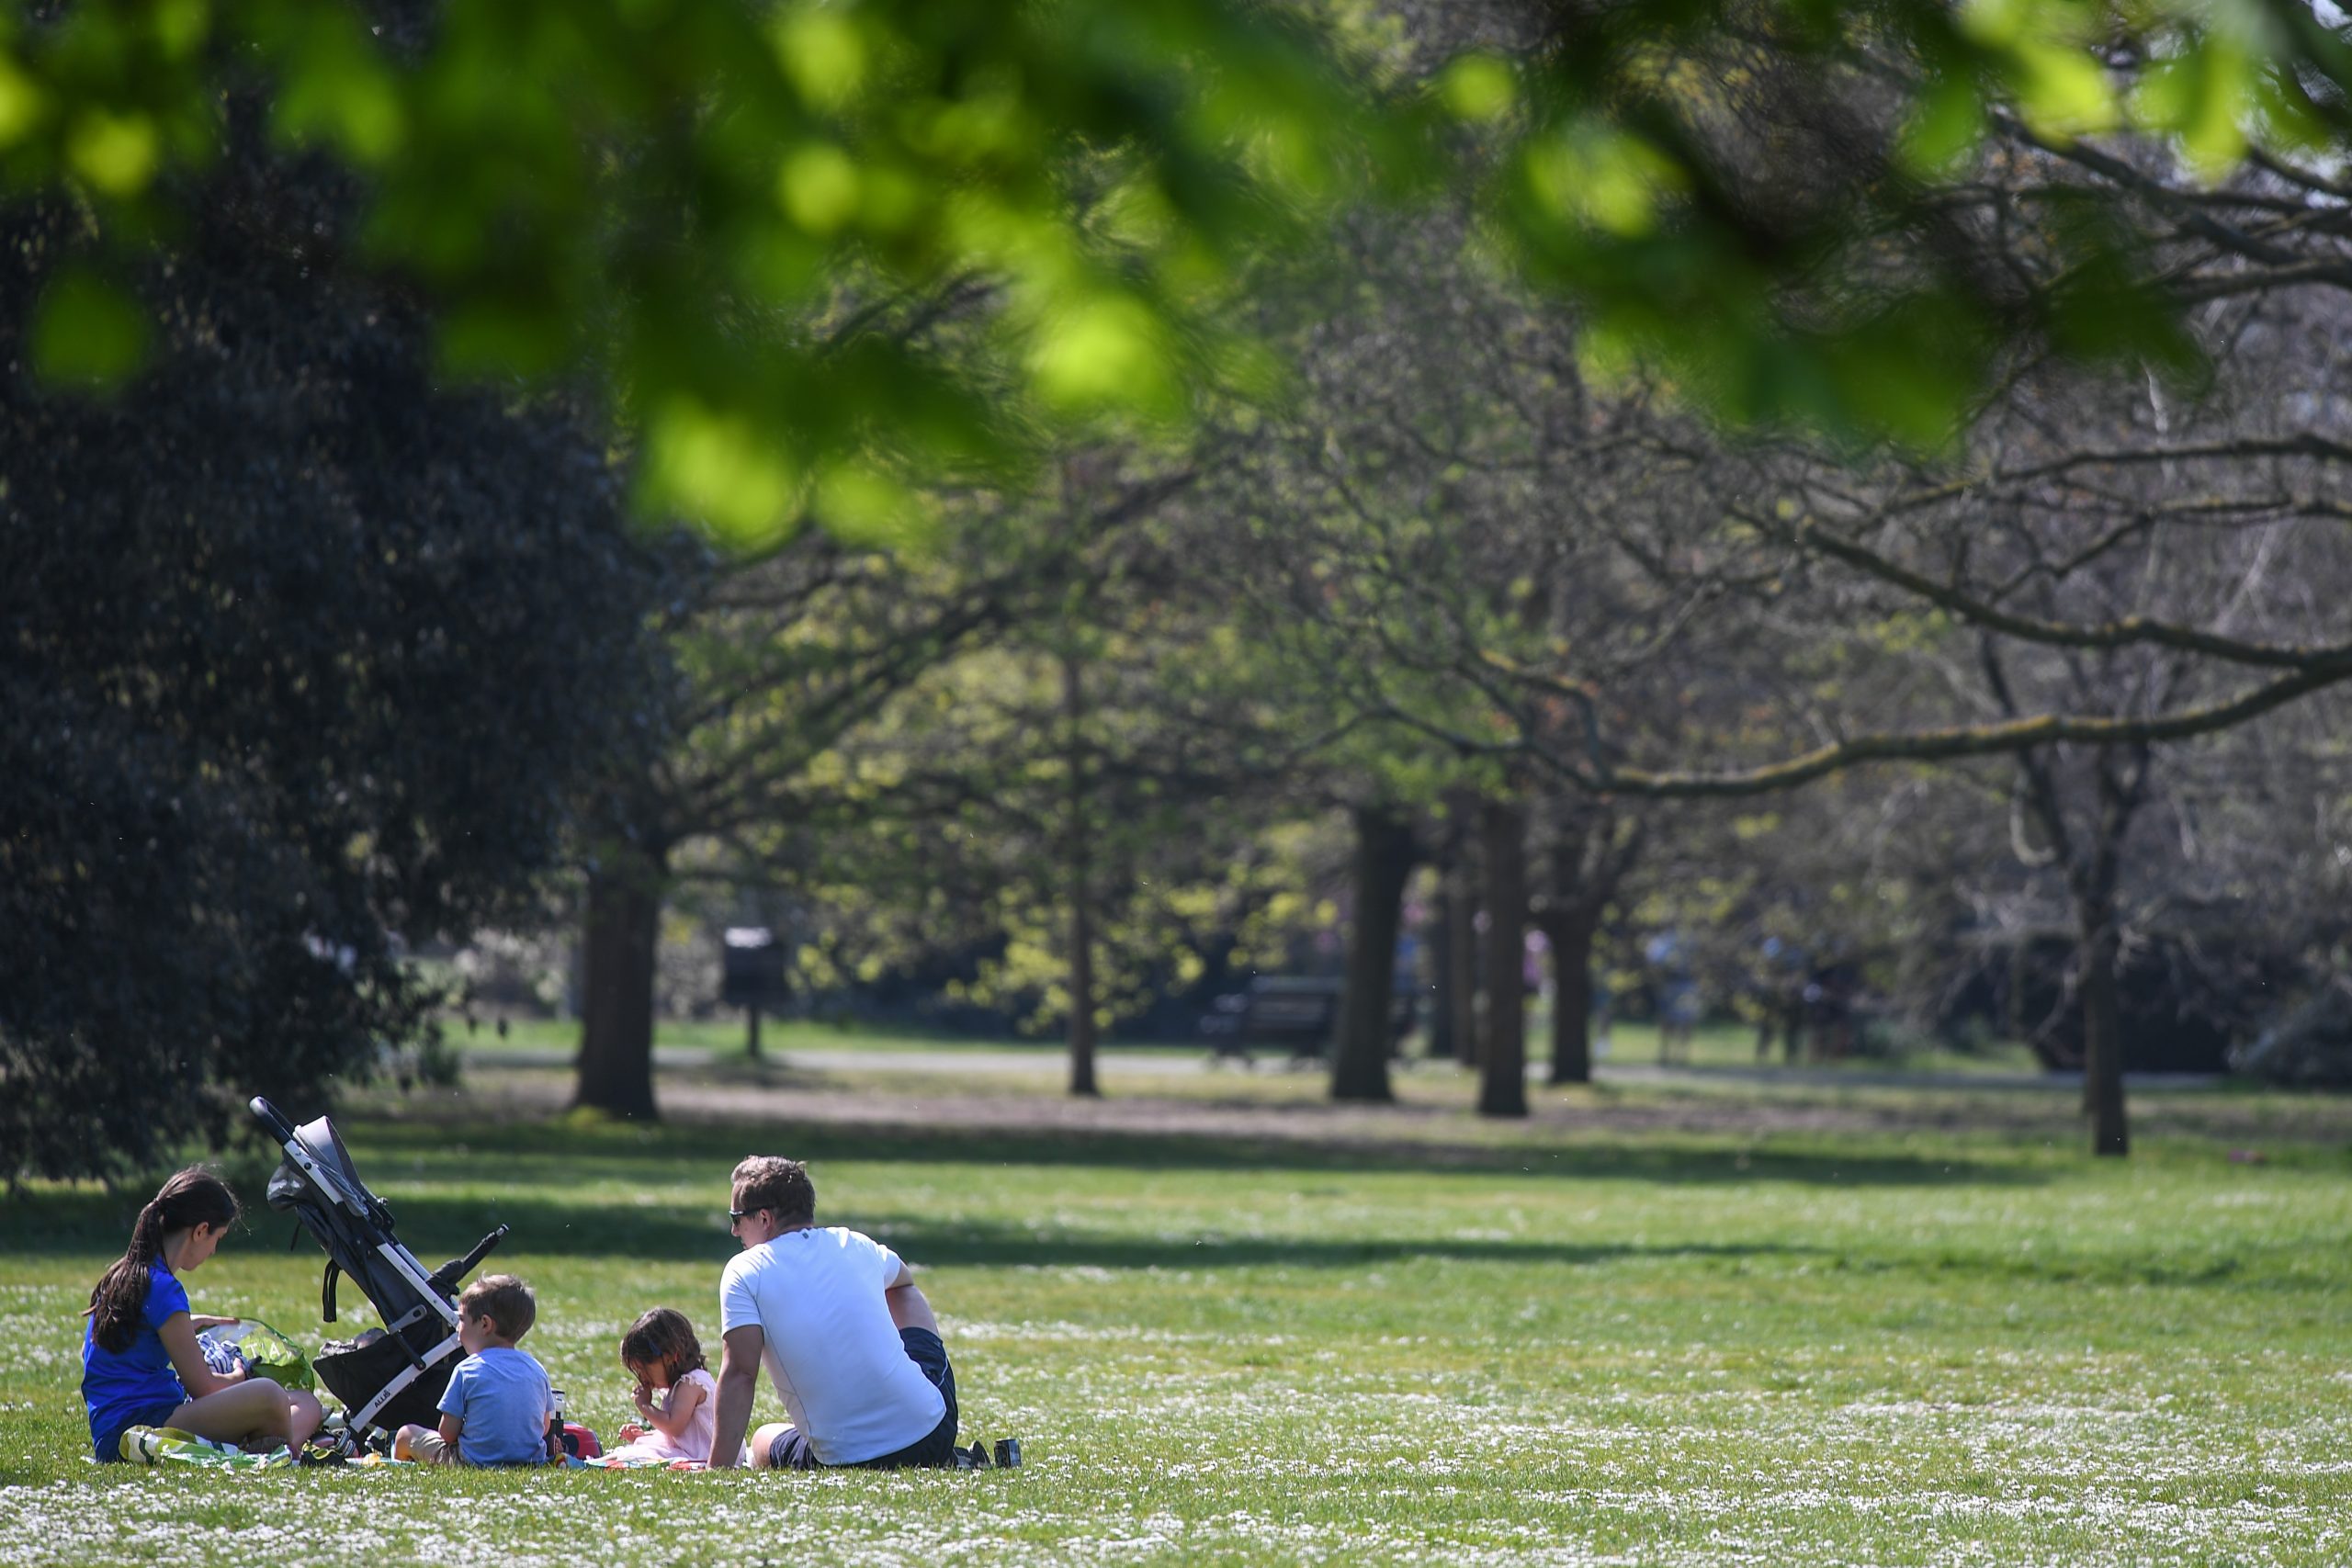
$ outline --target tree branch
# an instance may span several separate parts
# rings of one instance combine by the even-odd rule
[[[2324,667],[2304,670],[2264,682],[2225,701],[2145,717],[2046,714],[1984,725],[1859,735],[1776,763],[1719,773],[1671,772],[1581,766],[1536,745],[1496,746],[1491,750],[1520,750],[1574,786],[1606,794],[1677,798],[1737,797],[1786,789],[1868,763],[1885,761],[1927,762],[2012,754],[2052,744],[2153,744],[2185,739],[2230,728],[2310,694],[2352,679],[2352,658]]]

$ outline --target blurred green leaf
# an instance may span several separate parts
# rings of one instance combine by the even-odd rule
[[[797,227],[815,236],[831,236],[855,219],[860,206],[860,182],[857,167],[845,151],[830,143],[815,142],[787,152],[778,175],[777,191],[785,211]]]
[[[2134,118],[2143,127],[2176,137],[2188,164],[2203,179],[2216,179],[2243,158],[2247,144],[2242,122],[2252,104],[2255,72],[2252,58],[2230,38],[2209,34],[2148,71],[2132,103]]]
[[[1509,62],[1487,54],[1469,54],[1454,60],[1439,77],[1439,92],[1448,110],[1460,118],[1475,122],[1492,121],[1509,112],[1517,99],[1517,84]]]
[[[438,339],[440,366],[445,372],[460,379],[543,376],[554,372],[565,363],[571,350],[573,327],[549,301],[522,302],[493,297],[456,302],[444,309]]]
[[[936,509],[896,479],[865,465],[846,462],[831,465],[817,479],[813,506],[819,523],[831,534],[847,545],[905,553],[927,550],[937,544],[939,522]]]
[[[2010,48],[2030,35],[2035,28],[2038,9],[2036,0],[1964,0],[1956,12],[1961,29],[1982,45],[1997,50]]]
[[[1904,129],[1901,148],[1905,163],[1916,174],[1931,176],[1948,172],[1977,146],[1984,129],[1984,106],[1973,81],[1965,73],[1957,71],[1928,83]]]
[[[721,541],[740,548],[764,547],[783,538],[796,518],[798,486],[794,466],[750,418],[712,409],[683,393],[668,400],[648,423],[640,480],[644,499],[656,513],[682,515],[703,524]]]
[[[1145,303],[1129,296],[1103,293],[1055,307],[1039,331],[1029,358],[1030,372],[1041,396],[1051,406],[1073,414],[1123,409],[1157,417],[1173,417],[1182,412],[1182,394],[1157,316]]]
[[[1528,148],[1527,175],[1539,199],[1558,218],[1580,224],[1589,224],[1620,238],[1637,238],[1655,230],[1661,197],[1679,184],[1679,173],[1673,162],[1639,136],[1587,122],[1561,128]]]
[[[0,149],[19,141],[38,125],[47,107],[48,97],[41,88],[11,60],[0,54]]]
[[[78,265],[60,270],[48,283],[36,308],[30,332],[31,364],[36,374],[49,383],[104,389],[118,386],[138,372],[145,360],[152,331],[147,312],[129,293]]]
[[[151,12],[153,29],[158,44],[166,56],[175,60],[189,57],[204,43],[210,31],[211,9],[208,0],[155,0]]]
[[[2055,139],[2067,139],[2113,129],[2118,120],[2117,106],[2104,64],[2076,47],[2064,42],[2028,39],[2013,47],[2012,84],[2023,118],[2038,133]]]
[[[356,26],[333,7],[304,11],[299,37],[290,46],[276,105],[276,124],[280,133],[291,141],[322,140],[339,146],[361,165],[379,165],[398,151],[405,134],[405,113],[390,72],[356,34]]]
[[[861,89],[870,56],[856,17],[842,9],[804,2],[788,6],[771,25],[777,62],[806,102],[823,110],[841,107]]]
[[[68,134],[67,152],[72,167],[107,195],[122,198],[141,193],[155,171],[159,151],[153,120],[140,113],[115,113],[103,107],[91,106],[77,116]]]

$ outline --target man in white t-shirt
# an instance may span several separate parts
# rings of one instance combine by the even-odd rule
[[[751,1414],[759,1367],[765,1365],[792,1420],[758,1428],[743,1463],[775,1468],[944,1466],[953,1462],[958,1416],[954,1378],[935,1317],[904,1262],[891,1249],[852,1229],[814,1226],[814,1187],[800,1161],[755,1156],[734,1170],[729,1224],[743,1250],[727,1266],[721,1286],[722,1364],[718,1377],[717,1429],[709,1463],[715,1469],[736,1465]]]

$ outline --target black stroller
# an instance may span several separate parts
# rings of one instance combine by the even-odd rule
[[[322,1289],[322,1319],[336,1322],[336,1280],[345,1274],[358,1285],[383,1321],[381,1337],[324,1348],[312,1361],[315,1373],[348,1414],[337,1443],[346,1457],[357,1453],[371,1428],[391,1434],[403,1423],[436,1424],[438,1402],[462,1353],[455,1293],[461,1281],[509,1233],[503,1224],[483,1237],[467,1256],[428,1272],[394,1234],[394,1215],[356,1177],[348,1151],[326,1117],[296,1126],[266,1100],[255,1097],[250,1111],[281,1146],[285,1157],[266,1186],[270,1207],[293,1213],[327,1254]]]

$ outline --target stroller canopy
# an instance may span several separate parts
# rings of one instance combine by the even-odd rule
[[[294,1213],[322,1246],[330,1262],[322,1287],[322,1319],[335,1322],[334,1280],[338,1270],[356,1282],[390,1327],[403,1328],[430,1317],[439,1319],[436,1328],[455,1328],[457,1316],[451,1283],[428,1273],[395,1235],[393,1213],[358,1178],[351,1156],[329,1119],[322,1117],[298,1126],[278,1129],[286,1156],[267,1184],[266,1196],[272,1209]]]
[[[348,1151],[329,1118],[322,1117],[295,1128],[288,1141],[289,1158],[278,1168],[268,1185],[267,1199],[272,1207],[285,1212],[308,1200],[339,1207],[379,1232],[390,1233],[396,1224],[390,1210],[360,1181]],[[315,1180],[292,1159],[297,1145],[323,1180]]]

